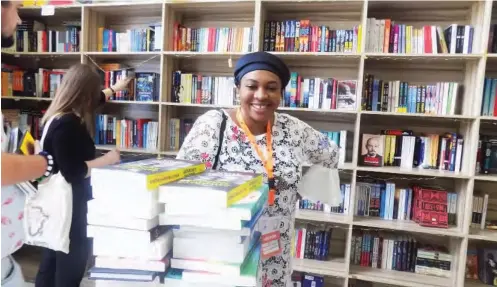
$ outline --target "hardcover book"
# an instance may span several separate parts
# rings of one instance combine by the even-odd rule
[[[479,279],[484,283],[491,286],[497,286],[497,249],[487,248],[478,249],[478,261]]]
[[[205,164],[198,162],[162,158],[164,159],[148,159],[93,169],[91,178],[92,184],[102,182],[118,182],[122,186],[127,185],[132,186],[145,187],[149,190],[157,189],[161,185],[176,181],[188,176],[200,173],[205,170]]]
[[[244,221],[248,221],[263,208],[267,201],[268,193],[268,185],[264,185],[257,190],[250,192],[247,196],[236,202],[228,208],[212,208],[211,206],[204,204],[199,205],[169,204],[165,210],[166,216],[214,216],[216,215],[227,218],[236,218]],[[160,195],[159,202],[161,202],[162,198]]]
[[[437,190],[419,187],[414,187],[415,198],[414,209],[414,220],[422,226],[444,228],[448,228],[448,218],[447,195],[446,191]]]
[[[359,164],[363,166],[370,166],[379,167],[383,166],[384,144],[384,135],[362,134],[361,154],[359,157]]]
[[[213,208],[226,208],[231,206],[262,186],[263,176],[258,174],[242,172],[228,172],[209,170],[201,174],[180,180],[174,183],[169,184],[160,188],[161,198],[161,202],[168,204],[172,203],[189,202],[191,198],[195,198],[197,203],[207,204]]]

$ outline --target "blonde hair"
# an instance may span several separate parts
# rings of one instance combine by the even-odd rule
[[[95,110],[98,106],[101,100],[101,88],[100,77],[94,68],[85,64],[77,64],[72,66],[64,75],[61,83],[57,90],[53,100],[42,119],[42,125],[46,124],[49,119],[59,114],[74,113],[79,116],[89,132],[93,137],[94,133],[95,115]]]

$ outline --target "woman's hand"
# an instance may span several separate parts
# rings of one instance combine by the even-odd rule
[[[120,162],[120,151],[117,149],[113,149],[104,155],[105,158],[108,165],[110,165],[115,164]]]
[[[130,81],[135,77],[127,77],[118,81],[111,87],[115,92],[120,91],[126,90]]]

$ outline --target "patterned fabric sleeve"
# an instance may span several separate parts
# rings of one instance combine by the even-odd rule
[[[219,136],[222,119],[221,111],[213,110],[207,112],[199,117],[195,122],[190,131],[186,137],[176,158],[179,159],[199,161],[206,163],[207,168],[211,168],[214,162],[215,156],[219,146]]]
[[[303,153],[308,162],[314,164],[320,164],[328,168],[332,169],[336,169],[338,165],[338,161],[339,153],[338,147],[335,142],[331,141],[327,136],[320,132],[316,130],[304,122],[299,121],[303,132]]]

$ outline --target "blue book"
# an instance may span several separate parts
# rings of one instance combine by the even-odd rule
[[[93,280],[110,280],[125,281],[148,282],[153,281],[159,274],[159,272],[138,270],[118,269],[92,267],[89,271],[89,278]]]

